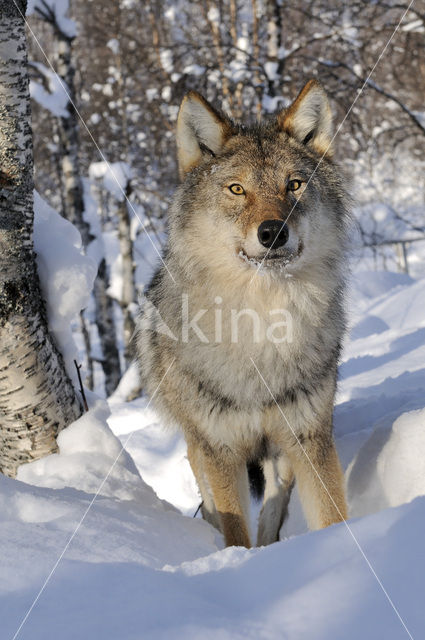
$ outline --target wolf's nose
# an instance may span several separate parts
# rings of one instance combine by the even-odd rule
[[[270,248],[276,249],[286,244],[289,234],[287,225],[280,220],[266,220],[260,224],[257,234],[259,242],[265,247],[269,249]]]

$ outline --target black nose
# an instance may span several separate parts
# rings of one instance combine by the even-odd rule
[[[286,244],[289,234],[287,225],[280,220],[266,220],[259,225],[258,232],[258,240],[264,247],[276,249]]]

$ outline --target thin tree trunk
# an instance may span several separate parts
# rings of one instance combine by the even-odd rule
[[[80,326],[86,352],[87,364],[87,375],[85,381],[84,381],[89,390],[93,391],[94,387],[94,369],[92,353],[90,336],[85,316],[83,309],[80,313]]]
[[[94,289],[93,293],[96,301],[96,324],[97,324],[103,357],[101,363],[105,378],[105,391],[108,396],[114,391],[120,380],[121,374],[119,354],[116,342],[116,334],[113,309],[113,300],[108,296],[107,291],[109,284],[106,261],[103,258],[99,266],[97,277],[94,284]]]
[[[59,145],[59,154],[61,169],[62,201],[64,206],[63,215],[79,229],[85,251],[94,238],[90,230],[90,225],[84,218],[84,199],[79,158],[79,137],[78,132],[79,118],[76,110],[75,71],[72,46],[74,39],[62,30],[54,12],[45,6],[37,12],[53,27],[57,41],[57,72],[67,88],[69,99],[67,106],[68,115],[60,117],[58,121]],[[106,282],[107,274],[106,265],[100,265],[97,278],[102,280],[94,284],[95,316],[103,352],[102,365],[105,377],[105,390],[108,395],[117,387],[121,374],[115,324],[113,316],[113,300],[106,301]],[[84,312],[82,312],[81,325],[86,351],[89,388],[94,386],[93,373],[93,362],[90,337]],[[108,363],[108,357],[113,359]]]
[[[282,78],[284,70],[285,60],[280,54],[282,32],[281,9],[279,2],[276,0],[267,0],[266,6],[267,18],[267,62],[272,71],[271,75],[268,79],[268,93],[270,97],[276,97],[282,82]]]
[[[252,12],[253,16],[252,33],[252,43],[254,66],[254,71],[253,76],[255,89],[258,100],[256,106],[257,119],[260,120],[262,113],[262,107],[263,89],[259,72],[260,49],[258,35],[259,28],[258,19],[258,9],[257,0],[252,0]]]
[[[63,189],[65,210],[63,215],[78,228],[82,236],[83,245],[87,248],[93,237],[90,232],[90,226],[84,219],[84,207],[83,188],[81,179],[78,152],[79,147],[78,130],[78,117],[74,106],[76,102],[74,76],[75,78],[75,70],[72,59],[72,40],[58,30],[58,74],[66,85],[70,99],[67,105],[68,116],[62,116],[59,121],[60,156],[61,160]]]
[[[229,109],[232,110],[233,106],[233,96],[230,90],[229,81],[226,75],[225,58],[225,54],[220,29],[220,19],[216,19],[214,9],[218,10],[219,5],[213,5],[212,0],[207,0],[206,4],[206,8],[202,5],[204,16],[210,28],[218,65],[221,77],[221,86],[223,98],[228,102]]]
[[[124,327],[124,354],[127,367],[131,364],[133,358],[129,351],[131,338],[135,329],[135,325],[132,308],[136,301],[136,296],[134,278],[135,265],[133,255],[133,246],[127,200],[125,199],[120,204],[118,208],[118,231],[122,264],[122,276],[123,282],[121,299],[120,303],[122,308]],[[128,198],[130,194],[130,182],[127,182],[126,195]]]
[[[236,0],[230,0],[229,4],[230,14],[230,33],[232,44],[234,49],[232,53],[236,59],[240,58],[241,52],[238,51],[238,30],[237,26],[238,22],[238,8]],[[234,103],[233,116],[241,120],[243,112],[242,94],[243,90],[243,82],[239,81],[236,86],[234,93]]]
[[[0,167],[2,178],[0,185],[0,470],[9,475],[15,475],[17,467],[21,464],[54,452],[57,448],[56,434],[81,415],[82,407],[65,369],[63,359],[48,331],[46,313],[39,286],[32,240],[33,218],[33,153],[24,18],[27,2],[20,0],[0,0]]]
[[[134,358],[130,352],[130,343],[135,327],[135,323],[133,315],[133,307],[136,302],[136,290],[134,278],[135,273],[134,250],[131,234],[130,214],[128,204],[132,189],[130,176],[126,178],[125,197],[118,205],[118,233],[122,266],[122,288],[120,304],[123,316],[124,357],[127,368]],[[124,70],[120,43],[115,55],[115,61],[118,72],[118,94],[121,107],[121,160],[129,163],[131,158],[127,113],[127,94],[125,88],[126,74]],[[116,37],[119,42],[121,31],[121,6],[118,2],[116,9]],[[160,61],[159,46],[159,32],[155,36],[156,21],[152,10],[149,10],[153,28],[153,36],[156,43],[156,51]]]

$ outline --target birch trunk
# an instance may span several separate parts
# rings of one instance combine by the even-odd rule
[[[130,216],[129,216],[127,200],[125,199],[120,204],[118,210],[118,231],[122,264],[122,278],[123,282],[122,293],[120,303],[123,315],[124,355],[127,367],[131,364],[133,357],[130,351],[130,343],[135,327],[132,309],[136,301],[136,294],[134,280],[135,265],[133,255],[133,242],[131,236]],[[130,193],[130,183],[128,181],[126,189],[126,196],[129,197]]]
[[[131,234],[131,228],[129,206],[129,198],[132,192],[131,180],[128,176],[125,188],[125,198],[118,205],[118,233],[122,266],[122,278],[123,282],[120,303],[123,319],[124,357],[126,366],[129,367],[134,357],[131,352],[130,343],[135,327],[135,323],[133,315],[133,308],[136,302],[135,269],[133,240]],[[129,161],[131,156],[130,149],[127,110],[127,104],[128,98],[125,87],[126,77],[120,45],[115,56],[115,61],[118,72],[118,93],[121,106],[121,129],[122,133],[121,156],[123,161]],[[116,8],[117,23],[116,28],[117,35],[121,34],[121,8],[119,3]],[[160,60],[159,49],[159,34],[156,32],[157,54]],[[151,18],[155,27],[156,23],[151,11]]]
[[[79,117],[76,110],[75,69],[72,46],[74,38],[63,31],[56,19],[55,13],[46,9],[38,12],[52,25],[57,41],[57,71],[67,88],[69,99],[67,106],[68,115],[60,118],[58,122],[59,143],[59,154],[61,166],[62,199],[64,207],[63,215],[77,227],[81,234],[85,250],[95,237],[91,234],[90,226],[84,218],[84,201],[79,158]],[[121,373],[112,300],[107,300],[107,276],[106,265],[100,264],[98,273],[94,287],[95,317],[103,353],[102,366],[105,378],[105,388],[107,395],[113,392],[121,378]],[[90,335],[83,311],[82,316],[82,332],[87,354],[87,363],[88,377],[86,381],[87,386],[92,389],[94,385],[93,364]]]
[[[82,407],[65,369],[63,359],[49,334],[44,303],[41,296],[32,241],[33,215],[33,153],[24,18],[27,2],[20,0],[0,0],[0,281],[0,471],[11,476],[15,475],[17,467],[21,464],[52,453],[57,449],[56,434],[81,415]]]
[[[62,78],[67,88],[69,99],[67,109],[69,115],[59,118],[59,152],[61,160],[63,190],[64,216],[78,228],[81,234],[84,247],[87,248],[93,237],[90,232],[90,226],[84,219],[84,208],[83,188],[80,173],[80,166],[78,152],[79,148],[78,129],[78,116],[75,109],[76,100],[75,89],[75,69],[72,58],[72,40],[56,26],[56,31],[58,39],[57,68],[58,75]]]

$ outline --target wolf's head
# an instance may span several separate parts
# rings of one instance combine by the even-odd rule
[[[199,94],[191,92],[185,97],[180,108],[177,125],[177,142],[179,170],[182,184],[177,194],[170,221],[171,245],[175,244],[180,256],[185,255],[187,263],[209,265],[219,268],[228,266],[249,271],[254,265],[274,274],[283,273],[294,275],[304,269],[319,267],[340,255],[346,211],[346,196],[339,170],[333,161],[331,152],[332,130],[331,110],[325,92],[318,82],[311,80],[306,85],[291,106],[267,122],[248,127],[234,122],[216,110]]]

